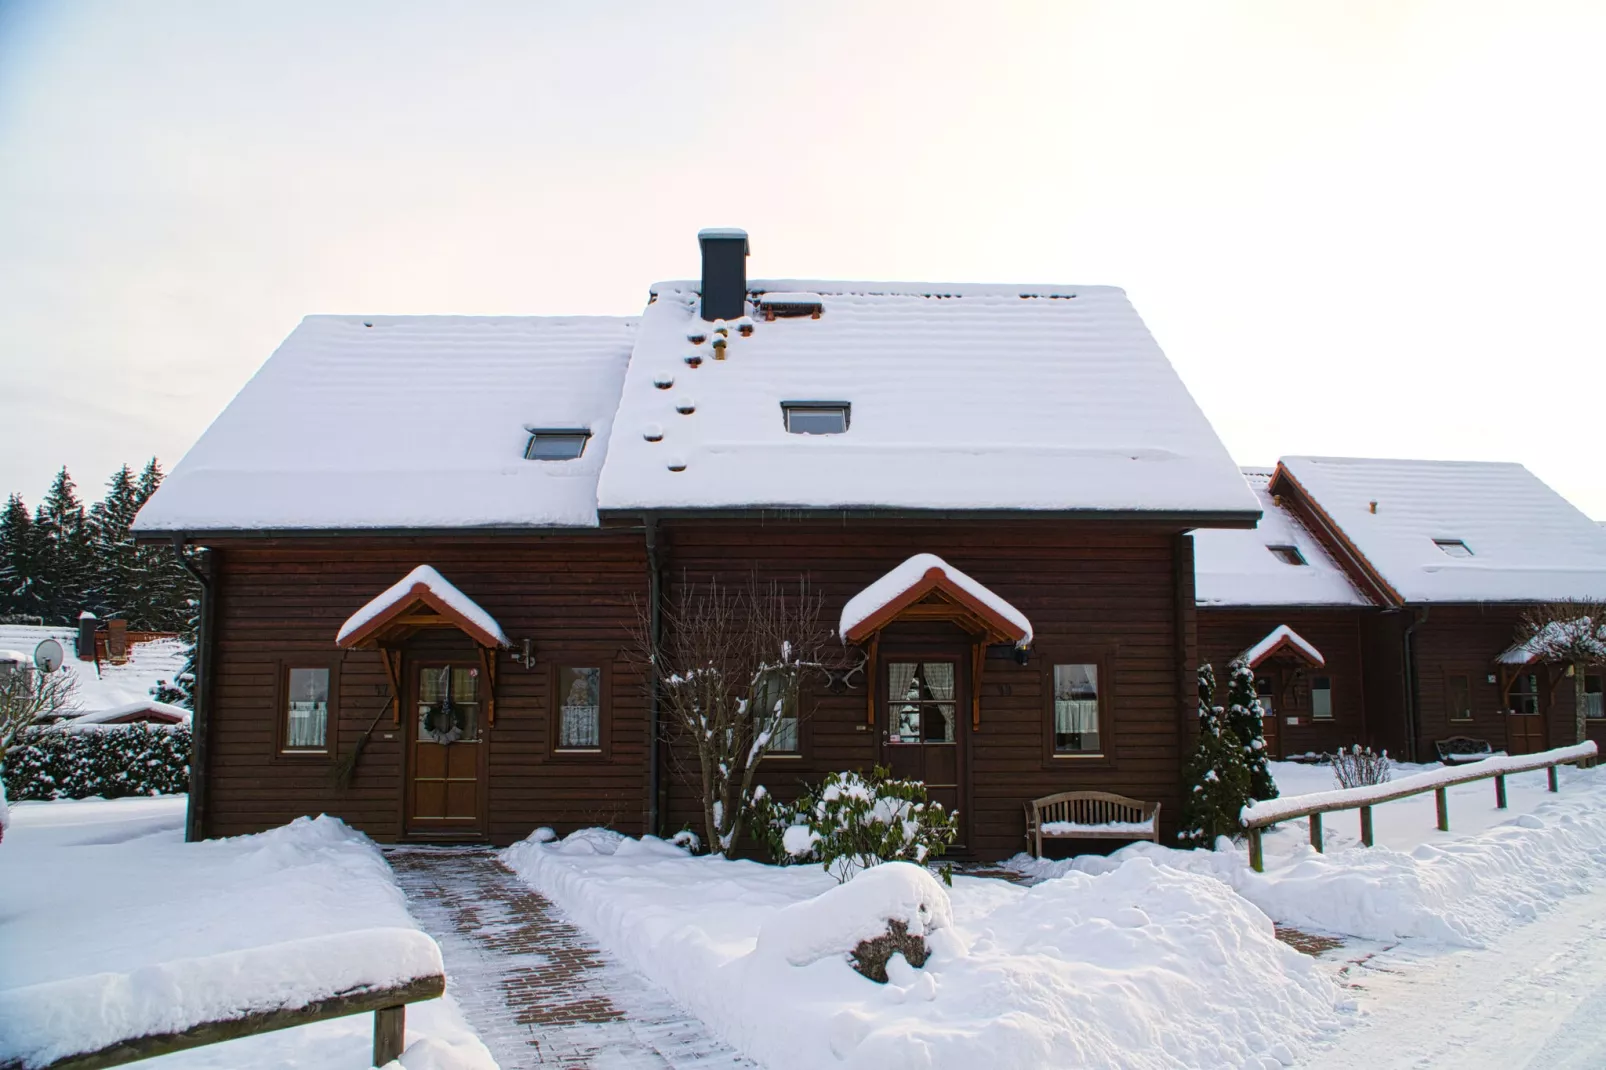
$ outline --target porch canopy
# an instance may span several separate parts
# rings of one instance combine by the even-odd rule
[[[972,577],[933,554],[925,553],[910,557],[850,599],[843,608],[838,631],[847,642],[867,644],[873,680],[879,632],[895,621],[946,621],[954,624],[972,637],[972,727],[979,727],[982,666],[987,644],[1010,643],[1022,651],[1030,647],[1034,630],[1028,618],[1008,601]],[[868,722],[875,723],[875,688],[870,688]]]
[[[1325,666],[1325,658],[1316,647],[1286,625],[1281,625],[1240,654],[1238,660],[1252,669],[1256,669],[1265,662],[1275,657],[1286,656],[1305,663],[1314,668]]]
[[[397,645],[423,629],[454,628],[468,636],[477,646],[489,689],[486,708],[488,722],[494,723],[495,710],[496,650],[512,644],[494,617],[428,565],[420,565],[353,614],[338,631],[335,644],[342,649],[376,650],[381,654],[392,690],[393,718],[399,723],[402,697],[401,658]]]

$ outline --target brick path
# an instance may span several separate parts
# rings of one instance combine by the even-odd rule
[[[755,1066],[712,1037],[701,1023],[653,985],[606,954],[579,929],[565,921],[554,906],[499,864],[490,850],[471,848],[392,848],[386,853],[416,919],[442,947],[452,996],[504,1070],[533,1067],[700,1070],[736,1070]]]

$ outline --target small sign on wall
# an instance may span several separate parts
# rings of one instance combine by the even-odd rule
[[[1286,724],[1298,726],[1299,722],[1299,718],[1296,716],[1289,716],[1285,718]]]

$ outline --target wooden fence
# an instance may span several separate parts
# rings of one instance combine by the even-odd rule
[[[1360,836],[1364,846],[1373,846],[1373,806],[1434,791],[1439,831],[1450,831],[1447,789],[1455,785],[1493,778],[1497,808],[1505,809],[1507,802],[1505,777],[1512,774],[1547,769],[1549,791],[1559,791],[1557,767],[1563,765],[1587,766],[1595,763],[1598,748],[1591,742],[1518,757],[1500,756],[1461,766],[1421,774],[1393,783],[1293,797],[1247,806],[1241,821],[1247,832],[1250,864],[1256,872],[1264,872],[1262,835],[1265,829],[1284,821],[1308,818],[1310,843],[1319,852],[1323,850],[1323,814],[1346,810],[1359,810]],[[1296,805],[1301,798],[1310,800],[1308,805]]]

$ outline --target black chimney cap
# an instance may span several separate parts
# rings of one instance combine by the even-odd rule
[[[705,321],[740,319],[745,313],[746,281],[746,258],[749,253],[748,233],[738,228],[706,228],[697,233],[702,255],[701,316]]]

